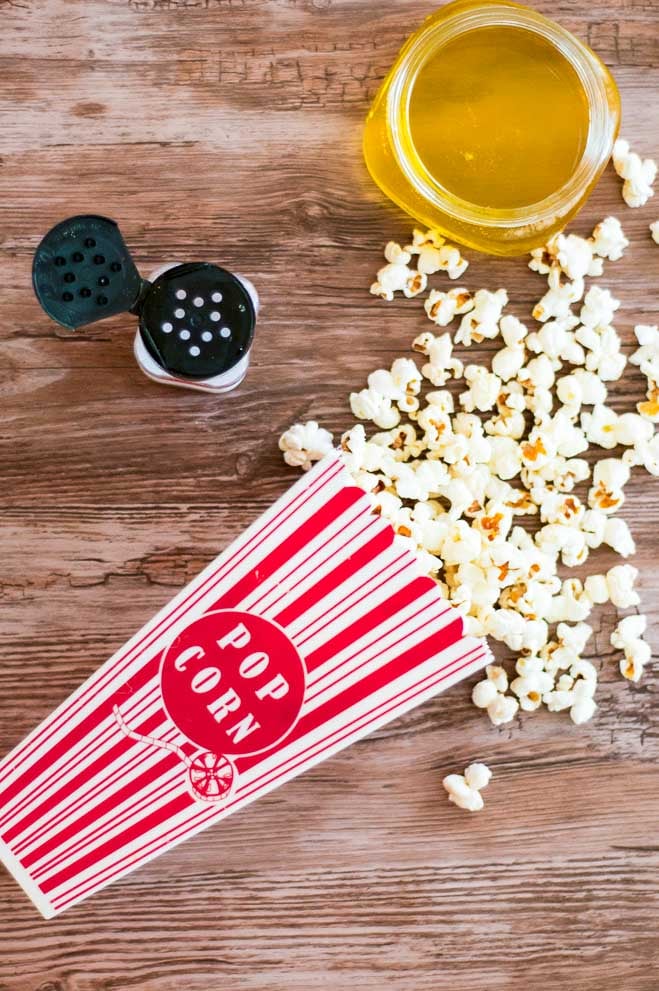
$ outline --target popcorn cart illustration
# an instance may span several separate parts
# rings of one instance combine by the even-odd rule
[[[178,746],[172,742],[160,740],[153,737],[141,734],[130,728],[122,716],[117,705],[113,711],[120,728],[127,737],[149,746],[167,750],[177,755],[187,769],[188,785],[194,799],[206,802],[218,802],[226,799],[230,795],[235,778],[235,767],[225,756],[206,751],[200,751],[193,756],[189,756]]]

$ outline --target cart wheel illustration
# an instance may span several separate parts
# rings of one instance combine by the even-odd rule
[[[127,737],[150,746],[168,750],[177,755],[188,771],[187,778],[188,787],[195,800],[212,803],[226,799],[231,791],[236,777],[234,766],[225,756],[201,751],[191,757],[175,744],[141,734],[130,728],[123,718],[118,707],[114,706],[113,713],[120,728]]]
[[[190,763],[188,773],[191,787],[196,796],[205,801],[216,801],[225,797],[231,791],[234,777],[234,771],[233,767],[226,757],[208,752],[203,752],[193,757]]]

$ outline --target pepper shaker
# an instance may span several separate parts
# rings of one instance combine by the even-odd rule
[[[214,393],[226,393],[240,384],[247,371],[259,303],[257,291],[249,280],[205,261],[164,265],[146,279],[140,276],[116,222],[97,215],[80,215],[61,221],[46,234],[36,250],[33,266],[33,284],[38,301],[46,313],[59,324],[73,330],[122,312],[131,312],[139,318],[133,348],[138,365],[148,377],[164,384]]]

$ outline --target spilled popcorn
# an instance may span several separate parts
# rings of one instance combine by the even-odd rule
[[[643,206],[654,194],[653,184],[657,174],[657,164],[651,159],[641,159],[637,153],[631,151],[629,142],[623,139],[618,139],[614,144],[612,156],[614,168],[618,175],[624,180],[622,191],[623,198],[628,206],[635,208]]]
[[[488,766],[483,763],[471,763],[462,774],[450,774],[445,777],[442,782],[444,788],[448,794],[449,801],[461,808],[472,812],[481,810],[485,805],[480,791],[487,786],[493,774]]]
[[[374,510],[390,521],[400,545],[411,550],[463,617],[467,634],[498,639],[517,655],[512,676],[500,665],[491,665],[472,691],[472,700],[496,727],[542,707],[552,712],[566,712],[576,726],[589,721],[596,712],[597,668],[581,656],[592,633],[588,620],[594,606],[608,602],[619,609],[638,608],[637,569],[627,561],[637,550],[628,523],[618,516],[633,467],[659,476],[659,443],[653,425],[659,421],[659,329],[646,324],[634,327],[638,346],[629,359],[647,379],[647,397],[632,411],[619,413],[607,404],[607,383],[619,380],[628,364],[615,325],[621,302],[609,290],[586,282],[603,274],[604,263],[621,259],[629,243],[617,218],[606,217],[587,238],[562,233],[531,253],[529,267],[547,279],[547,289],[533,309],[534,329],[507,312],[506,289],[430,288],[423,307],[432,328],[417,335],[411,346],[422,361],[400,356],[389,368],[371,372],[365,388],[350,395],[352,414],[378,428],[369,436],[360,422],[341,436],[342,457],[356,482],[371,495]],[[396,291],[415,296],[417,283],[440,271],[457,280],[468,265],[437,231],[414,231],[412,244],[402,247],[391,241],[384,250],[387,262],[370,291],[389,300]],[[638,682],[651,653],[642,637],[646,617],[634,615],[620,621],[611,643],[623,652],[622,676]],[[314,421],[293,426],[279,441],[288,463],[306,467],[332,444]],[[585,565],[593,551],[606,545],[625,561],[584,579],[564,577],[560,569]],[[445,779],[451,800],[465,808],[482,808],[482,798],[464,774]],[[490,366],[462,360],[471,344],[498,341]],[[628,150],[618,144],[618,165],[626,172],[627,194],[640,198],[636,159],[623,166]],[[584,456],[593,446],[604,451],[592,468]],[[648,183],[651,169],[640,163]]]

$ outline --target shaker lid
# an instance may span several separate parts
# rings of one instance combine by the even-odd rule
[[[230,272],[210,263],[194,262],[175,266],[165,271],[149,286],[142,299],[140,311],[140,334],[147,349],[157,363],[174,375],[190,378],[207,379],[223,373],[238,363],[249,350],[253,338],[256,316],[251,296],[242,282]]]
[[[239,278],[228,271],[210,263],[195,262],[172,266],[150,282],[140,276],[117,225],[113,220],[97,215],[78,215],[63,221],[49,231],[38,246],[33,263],[33,282],[36,295],[44,311],[60,325],[73,329],[128,311],[138,316],[140,337],[148,353],[159,366],[175,377],[205,380],[217,377],[237,365],[250,350],[256,319],[255,306],[248,288]]]
[[[146,285],[135,266],[117,224],[109,218],[93,215],[79,215],[64,220],[49,231],[39,244],[33,262],[33,283],[35,292],[42,307],[51,318],[60,324],[74,330],[84,325],[136,308]]]

